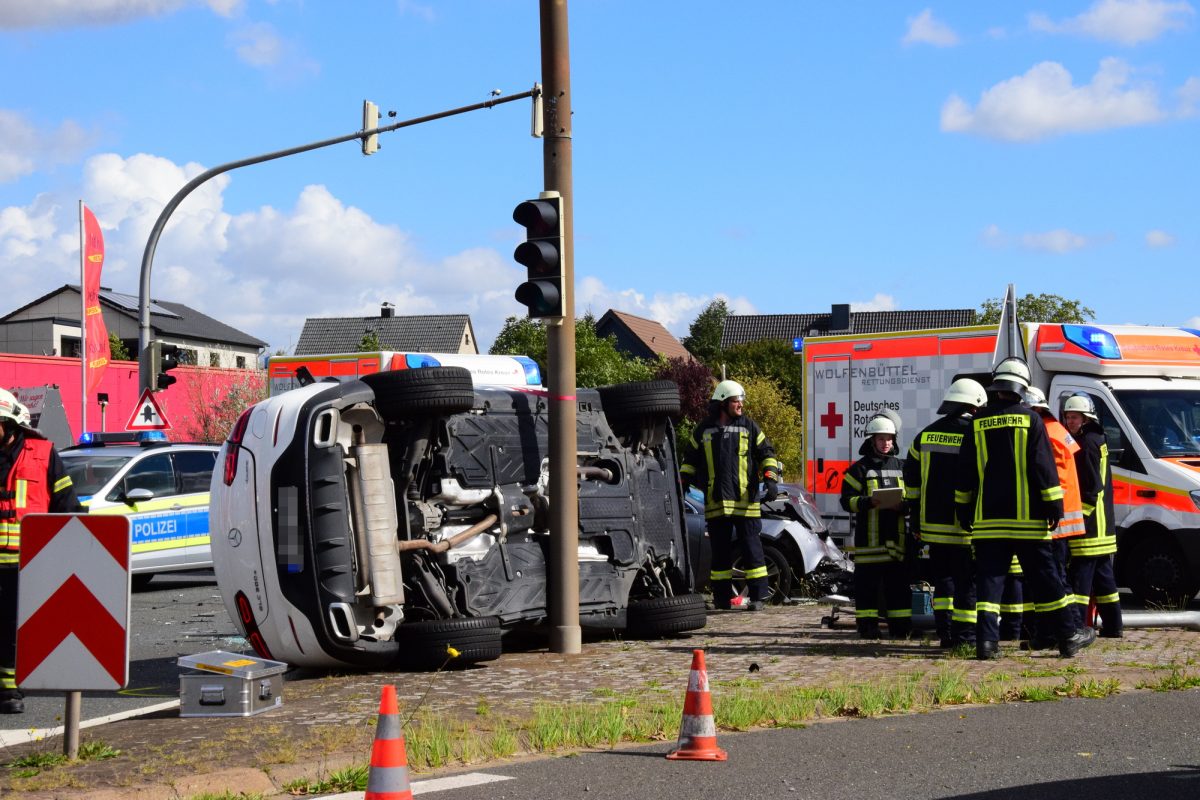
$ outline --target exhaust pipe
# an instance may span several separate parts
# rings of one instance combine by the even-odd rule
[[[387,446],[383,444],[357,443],[350,448],[353,464],[351,511],[354,517],[356,544],[359,548],[360,576],[364,571],[369,577],[369,589],[372,606],[403,604],[404,596],[400,558],[396,546],[399,525]]]

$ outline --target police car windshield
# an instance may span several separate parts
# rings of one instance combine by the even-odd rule
[[[63,452],[62,456],[65,467],[74,485],[77,495],[85,498],[94,495],[133,457],[130,455],[119,455],[111,453],[101,453]]]
[[[1200,456],[1200,391],[1176,390],[1160,391],[1126,390],[1116,392],[1117,397],[1140,436],[1156,457]]]

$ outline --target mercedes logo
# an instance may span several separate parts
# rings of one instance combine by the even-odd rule
[[[238,547],[242,541],[242,534],[240,530],[235,527],[228,532],[228,539],[233,547]]]

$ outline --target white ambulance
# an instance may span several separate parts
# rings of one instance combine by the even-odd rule
[[[1117,580],[1141,599],[1156,601],[1194,596],[1200,589],[1200,330],[1180,328],[1078,324],[1023,323],[1015,328],[1024,343],[1034,384],[1043,390],[1056,414],[1066,396],[1082,392],[1092,397],[1109,443],[1118,534]],[[998,326],[975,327],[863,335],[840,335],[806,338],[803,345],[806,366],[806,483],[836,538],[849,535],[850,518],[838,505],[842,474],[857,459],[867,419],[887,409],[901,417],[900,452],[906,452],[913,436],[936,418],[936,410],[950,382],[969,376],[987,384],[997,350]]]
[[[317,381],[331,377],[343,382],[379,372],[427,367],[454,366],[466,368],[471,372],[474,385],[513,388],[536,388],[542,385],[541,371],[537,363],[527,356],[476,354],[453,354],[384,351],[294,356],[272,356],[268,362],[269,394],[274,396],[303,385],[296,374],[302,367]]]

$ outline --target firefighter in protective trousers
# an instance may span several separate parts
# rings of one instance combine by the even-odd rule
[[[1062,493],[1047,432],[1039,415],[1021,404],[1030,379],[1027,365],[1021,359],[1009,358],[998,364],[988,388],[989,404],[975,417],[960,450],[956,503],[961,526],[971,532],[977,560],[977,610],[976,655],[980,660],[998,658],[1000,602],[1005,578],[1015,554],[1022,568],[1037,611],[1052,616],[1060,654],[1069,658],[1094,641],[1095,631],[1077,629],[1068,590],[1060,578],[1051,549],[1051,532],[1063,518]]]
[[[930,569],[934,586],[933,605],[935,624],[940,646],[946,648],[961,644],[974,645],[976,622],[975,570],[969,535],[958,522],[955,504],[955,490],[959,452],[965,433],[970,430],[972,416],[988,402],[984,386],[969,378],[962,378],[953,382],[945,394],[937,413],[944,415],[919,432],[910,446],[904,467],[905,498],[910,503],[910,530],[914,538],[929,546]]]
[[[15,667],[18,591],[18,566],[21,520],[25,515],[35,513],[70,513],[86,511],[78,500],[70,478],[56,450],[41,434],[28,427],[28,413],[10,392],[0,389],[0,484],[3,488],[0,492],[0,713],[22,713],[24,709],[23,696],[15,683]]]
[[[849,468],[843,477],[840,500],[843,509],[854,514],[854,590],[856,606],[856,628],[861,639],[880,639],[879,619],[886,617],[891,638],[905,638],[911,633],[912,599],[906,559],[906,523],[903,509],[903,463],[897,456],[897,427],[889,417],[880,415],[870,419],[865,427],[866,438],[859,451],[862,457]]]
[[[748,610],[762,610],[769,593],[767,571],[761,539],[761,502],[770,502],[777,497],[780,466],[771,443],[755,422],[744,413],[745,393],[741,385],[730,379],[717,384],[710,402],[709,416],[695,428],[680,471],[684,490],[694,484],[704,492],[706,516],[712,547],[711,585],[715,608],[731,609],[733,597],[733,542],[735,535],[740,550],[748,592]],[[765,494],[759,497],[760,477]]]

